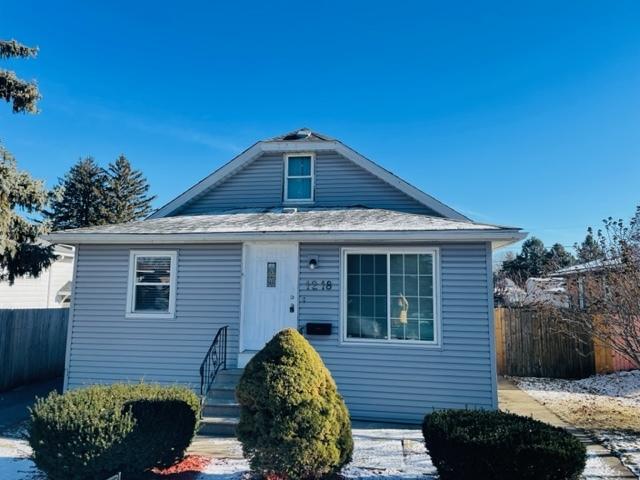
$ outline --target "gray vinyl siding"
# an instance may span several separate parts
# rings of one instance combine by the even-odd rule
[[[199,385],[199,366],[219,327],[229,325],[229,351],[237,352],[240,310],[241,244],[228,245],[176,246],[149,247],[145,246],[92,246],[84,245],[79,247],[75,285],[67,379],[69,388],[95,383],[111,383],[117,381],[147,381],[165,383],[183,383],[195,387]],[[176,314],[174,319],[125,318],[130,250],[154,250],[176,250],[178,261],[176,289]],[[230,366],[235,366],[236,356],[229,355]]]
[[[357,419],[368,419],[407,422],[419,422],[427,411],[442,408],[495,408],[495,382],[493,377],[490,329],[492,316],[489,291],[487,261],[491,254],[490,248],[484,244],[440,246],[441,272],[441,313],[442,343],[440,347],[414,347],[406,345],[355,344],[340,341],[340,246],[303,244],[300,248],[300,295],[299,318],[301,326],[310,321],[332,322],[332,333],[331,337],[308,337],[332,373],[353,417]],[[329,280],[333,283],[330,291],[306,291],[307,280]],[[318,268],[310,271],[308,263],[310,256],[319,256]]]
[[[384,208],[440,216],[414,199],[337,153],[329,152],[321,152],[316,155],[315,168],[315,201],[311,206],[324,207],[366,206],[372,208]],[[263,155],[239,171],[197,197],[173,215],[189,215],[213,213],[226,209],[255,207],[259,208],[278,207],[283,206],[283,180],[284,158],[282,153],[271,153]]]
[[[199,383],[199,366],[218,328],[229,324],[228,360],[230,368],[237,365],[240,313],[242,249],[240,244],[215,245],[138,246],[81,245],[78,251],[67,376],[68,388],[89,384],[140,380],[187,384],[196,388]],[[302,243],[300,247],[299,280],[299,326],[311,321],[330,322],[334,330],[330,337],[308,337],[331,371],[354,419],[417,423],[430,410],[442,408],[496,408],[495,371],[493,367],[491,285],[491,248],[489,244],[441,244],[440,248],[442,344],[436,347],[347,343],[340,340],[340,245]],[[130,249],[145,250],[153,248],[178,251],[176,314],[175,319],[125,318]],[[331,290],[308,291],[307,281],[332,281]],[[318,268],[310,270],[307,265],[311,256],[318,256]]]

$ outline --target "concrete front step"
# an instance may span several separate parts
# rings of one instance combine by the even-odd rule
[[[207,396],[206,401],[211,401],[215,402],[222,401],[235,401],[235,392],[236,384],[226,383],[218,385],[217,381],[209,392]]]
[[[236,428],[239,421],[239,406],[235,398],[235,389],[243,371],[242,369],[231,369],[219,371],[210,391],[204,401],[203,408],[203,415],[199,432],[201,435],[216,436],[235,436]]]
[[[227,437],[232,437],[236,435],[236,428],[239,422],[239,418],[227,417],[216,417],[206,416],[201,419],[199,434],[201,435]]]
[[[239,405],[234,401],[227,400],[227,401],[208,400],[205,401],[203,408],[203,417],[215,417],[238,418],[240,411]]]
[[[223,370],[219,370],[217,375],[216,376],[216,381],[219,379],[232,378],[236,380],[238,380],[242,374],[244,370],[242,369],[227,369]]]

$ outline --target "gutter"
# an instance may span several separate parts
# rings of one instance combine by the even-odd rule
[[[463,230],[457,231],[448,230],[444,231],[303,231],[281,232],[259,231],[255,232],[187,233],[149,233],[74,233],[73,231],[47,234],[43,237],[52,243],[81,244],[157,244],[180,243],[221,243],[238,242],[254,240],[277,241],[305,241],[319,243],[345,241],[374,242],[422,241],[483,242],[492,242],[494,248],[499,248],[519,241],[527,237],[527,233],[516,230],[485,230],[479,231]]]

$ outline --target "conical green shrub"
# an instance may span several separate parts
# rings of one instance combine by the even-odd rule
[[[237,387],[236,395],[241,408],[240,421],[237,432],[243,447],[243,453],[250,461],[252,469],[263,476],[274,475],[292,480],[321,478],[338,472],[340,468],[350,461],[353,448],[350,421],[347,408],[338,392],[330,373],[313,347],[295,329],[287,329],[280,332],[248,363]]]

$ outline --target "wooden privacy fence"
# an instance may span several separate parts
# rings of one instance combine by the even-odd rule
[[[595,359],[593,342],[588,335],[578,332],[579,341],[554,330],[547,319],[531,310],[519,308],[495,308],[496,353],[497,371],[499,375],[505,375],[562,378],[582,378],[596,373]]]
[[[55,309],[18,309],[0,310],[0,391],[4,391],[16,386],[38,380],[62,376],[64,369],[68,316],[68,309],[63,308]]]

